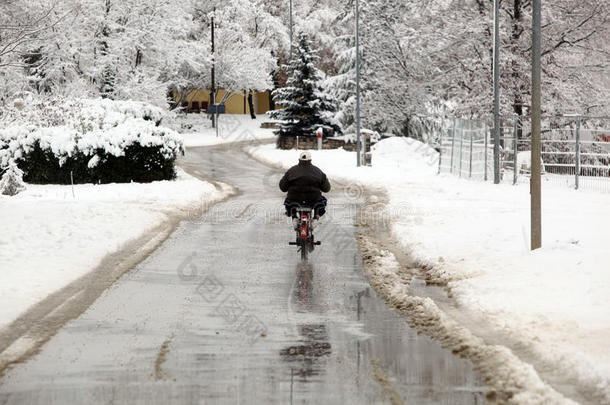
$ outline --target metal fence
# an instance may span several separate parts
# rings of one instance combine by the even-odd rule
[[[452,173],[460,177],[474,178],[480,180],[487,180],[489,176],[490,170],[494,170],[490,166],[490,162],[493,163],[493,149],[490,149],[490,142],[489,130],[486,124],[479,121],[466,120],[462,119],[454,119],[449,121],[445,121],[439,139],[441,156],[440,165],[441,171]]]
[[[544,117],[542,125],[542,147],[543,181],[575,188],[610,192],[610,118],[575,116],[559,116],[557,117]],[[460,177],[485,181],[493,179],[493,136],[491,126],[482,121],[462,119],[442,120],[439,139],[441,156],[439,168],[441,172],[453,174]],[[515,184],[528,181],[531,164],[531,130],[529,121],[521,121],[516,118],[502,120],[500,146],[500,156],[501,178],[503,182]]]

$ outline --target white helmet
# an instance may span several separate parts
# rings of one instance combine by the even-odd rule
[[[309,151],[305,151],[301,153],[299,157],[299,161],[312,161],[311,153]]]

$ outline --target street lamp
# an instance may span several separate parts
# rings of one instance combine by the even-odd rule
[[[494,184],[500,184],[500,138],[501,134],[500,123],[500,101],[499,78],[499,59],[500,55],[499,38],[499,0],[494,0],[494,41],[493,64],[494,111]]]
[[[531,165],[530,191],[531,197],[531,250],[541,249],[542,243],[541,202],[541,0],[533,0],[532,7],[532,94],[531,128],[532,130]]]
[[[293,49],[293,0],[290,0],[290,12],[289,10],[290,15],[289,20],[290,18],[290,62],[292,61]]]

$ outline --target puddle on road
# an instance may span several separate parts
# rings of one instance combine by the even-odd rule
[[[324,370],[323,366],[319,364],[319,358],[331,355],[331,347],[326,324],[306,324],[298,325],[297,328],[300,338],[300,344],[287,347],[280,351],[280,356],[283,360],[291,363],[291,381],[296,374],[305,381],[307,377],[317,375]],[[293,295],[296,313],[305,313],[312,312],[313,308],[313,286],[314,268],[312,264],[308,262],[299,262],[296,267],[296,275]]]
[[[280,355],[283,360],[291,363],[292,375],[297,375],[306,381],[306,378],[317,375],[325,370],[323,364],[320,364],[320,358],[329,356],[332,352],[330,343],[328,342],[329,338],[326,329],[326,325],[322,324],[315,325],[302,325],[298,326],[299,332],[302,338],[302,343],[298,345],[288,347],[281,350]]]
[[[410,295],[417,297],[429,298],[433,299],[437,303],[449,303],[449,298],[446,290],[444,287],[427,283],[426,281],[414,275],[409,284],[409,291]]]
[[[316,266],[310,263],[299,263],[295,268],[295,282],[291,296],[291,303],[296,314],[308,318],[316,314],[328,321],[297,324],[298,342],[280,349],[279,356],[285,364],[286,376],[290,383],[290,403],[308,402],[320,390],[338,395],[328,384],[339,376],[343,391],[353,384],[353,391],[345,393],[346,397],[357,398],[363,403],[371,401],[378,403],[382,397],[391,403],[442,404],[484,404],[486,390],[470,363],[459,358],[441,348],[440,344],[416,333],[397,312],[389,309],[352,266],[339,267]],[[327,314],[328,308],[316,299],[320,300],[328,283],[328,272],[333,272],[335,277],[346,279],[345,306],[353,311],[344,321],[337,321]],[[422,280],[414,279],[411,286],[414,294],[430,294]],[[443,294],[442,288],[438,287],[437,294]]]
[[[312,312],[313,306],[313,265],[308,262],[301,262],[296,267],[296,275],[294,295],[294,299],[297,312]]]

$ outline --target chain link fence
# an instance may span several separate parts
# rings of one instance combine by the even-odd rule
[[[610,192],[610,118],[604,117],[570,116],[543,117],[541,138],[542,146],[543,181],[574,188]],[[493,180],[493,132],[491,126],[483,121],[463,119],[441,119],[438,141],[441,156],[439,169],[441,173],[451,173],[459,177],[484,181]],[[515,184],[529,181],[531,162],[531,135],[530,120],[523,121],[515,117],[502,120],[500,144],[500,165],[502,182]]]

